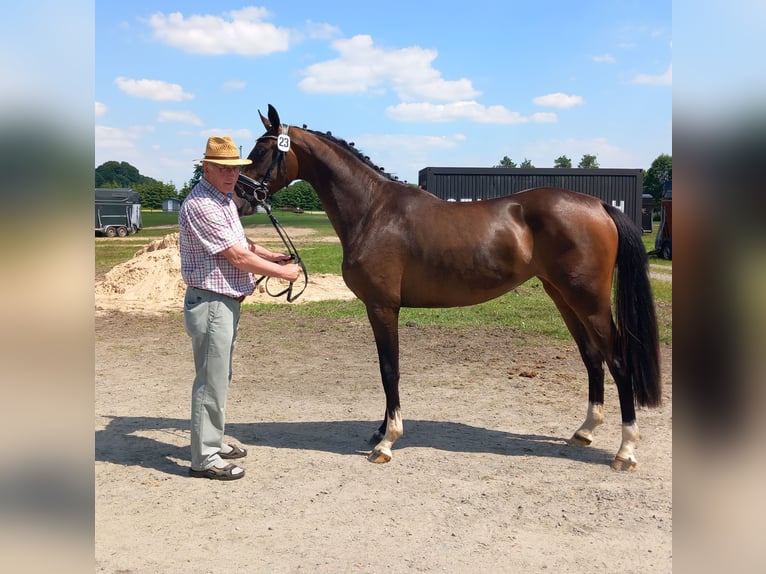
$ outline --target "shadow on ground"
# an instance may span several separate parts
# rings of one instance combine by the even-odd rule
[[[395,451],[416,447],[452,452],[497,454],[511,456],[531,456],[568,459],[590,464],[611,464],[611,455],[606,450],[590,447],[570,447],[562,437],[507,432],[451,422],[419,420],[406,420],[405,435],[395,444]],[[182,447],[141,435],[146,433],[167,432],[174,434],[189,430],[189,421],[185,419],[139,417],[112,417],[105,429],[97,431],[95,437],[95,460],[129,466],[140,466],[171,474],[186,474],[188,466],[172,459],[189,460],[189,446]],[[380,423],[370,421],[347,420],[345,421],[231,423],[226,426],[227,435],[235,438],[244,445],[301,450],[317,450],[336,454],[360,456],[368,454],[371,447],[367,441]]]

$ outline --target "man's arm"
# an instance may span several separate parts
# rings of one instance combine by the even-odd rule
[[[282,263],[290,261],[292,258],[288,255],[273,252],[253,242],[247,238],[249,250],[261,258],[277,263]]]
[[[295,281],[300,275],[301,269],[297,264],[291,263],[277,263],[247,249],[241,245],[236,244],[220,252],[232,265],[243,271],[250,272],[254,274],[274,277],[291,281]],[[264,249],[264,251],[272,255],[278,255]],[[289,261],[288,257],[285,261]]]

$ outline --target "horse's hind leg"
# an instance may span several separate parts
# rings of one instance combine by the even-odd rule
[[[368,457],[369,461],[379,463],[390,462],[392,455],[392,448],[395,441],[402,436],[403,431],[398,384],[400,376],[399,361],[398,320],[399,308],[390,308],[376,307],[368,305],[367,310],[368,317],[374,333],[378,355],[380,371],[386,399],[386,408],[383,422],[370,441],[377,443]]]
[[[576,343],[587,372],[589,385],[588,398],[588,406],[585,420],[569,440],[569,444],[574,445],[587,446],[592,443],[595,429],[604,422],[604,358],[600,350],[592,342],[584,325],[573,310],[566,302],[560,292],[549,282],[541,278],[544,288],[554,302]]]
[[[595,294],[581,298],[577,311],[568,304],[561,292],[550,284],[543,281],[546,291],[554,301],[577,344],[589,377],[589,401],[586,419],[570,440],[570,444],[588,445],[592,442],[594,429],[604,421],[604,362],[608,367],[617,387],[622,419],[622,441],[611,467],[617,470],[635,470],[637,462],[634,452],[639,436],[635,413],[631,383],[619,358],[616,349],[616,327],[612,318],[609,291],[600,297]]]
[[[617,387],[622,417],[622,439],[620,447],[612,463],[612,468],[616,470],[634,470],[637,466],[637,461],[634,451],[640,436],[636,416],[632,383],[625,370],[621,360],[617,356],[616,348],[614,349],[612,355],[606,360]]]

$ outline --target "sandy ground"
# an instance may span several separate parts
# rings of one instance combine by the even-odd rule
[[[402,326],[402,399],[405,434],[395,446],[393,461],[382,466],[367,462],[368,440],[383,416],[384,400],[371,331],[365,321],[300,318],[295,314],[243,311],[227,413],[227,437],[248,449],[245,479],[230,483],[188,478],[190,393],[193,369],[189,339],[185,333],[175,284],[172,239],[164,239],[168,247],[155,247],[112,271],[112,278],[127,272],[123,293],[115,293],[108,276],[96,286],[96,453],[96,571],[113,573],[236,572],[370,572],[672,572],[672,419],[671,348],[663,348],[664,407],[638,411],[642,440],[638,447],[639,468],[633,472],[615,472],[608,466],[620,443],[619,409],[613,384],[606,389],[607,420],[590,448],[570,447],[565,442],[585,416],[588,383],[574,344],[495,328],[457,329]],[[310,283],[304,299],[318,296]]]

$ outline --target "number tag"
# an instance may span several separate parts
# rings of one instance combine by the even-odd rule
[[[286,134],[280,134],[277,138],[277,147],[280,151],[285,152],[289,151],[290,147],[290,137]]]

